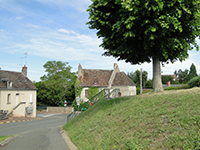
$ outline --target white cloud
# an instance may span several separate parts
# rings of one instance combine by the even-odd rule
[[[63,28],[57,30],[57,31],[68,34],[72,34],[77,35],[79,34],[75,32],[70,30],[62,29]]]
[[[30,24],[30,23],[26,26],[33,28],[40,28],[40,26],[38,25]]]
[[[25,18],[22,17],[17,17],[14,19],[21,20]]]

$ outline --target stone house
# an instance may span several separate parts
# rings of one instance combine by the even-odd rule
[[[0,113],[7,113],[12,115],[16,117],[36,117],[36,94],[37,90],[33,83],[28,79],[27,74],[27,67],[24,65],[23,69],[22,67],[22,72],[16,72],[10,71],[0,70]]]
[[[113,70],[92,69],[83,69],[81,65],[79,63],[78,70],[78,79],[80,82],[79,86],[84,88],[83,89],[81,92],[80,99],[82,99],[84,101],[88,101],[87,97],[88,95],[88,91],[87,91],[89,87],[99,87],[99,91],[101,91],[103,89],[108,89],[111,91],[115,89],[120,89],[121,95],[122,96],[129,96],[136,95],[136,85],[124,72],[120,72],[119,68],[117,64],[118,63],[114,63]]]

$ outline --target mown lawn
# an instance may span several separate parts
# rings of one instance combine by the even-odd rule
[[[165,91],[161,93],[148,93],[132,97],[125,97],[108,100],[102,99],[102,100],[74,119],[62,127],[70,137],[73,143],[81,150],[91,150],[96,149],[98,150],[121,149],[125,150],[140,149],[200,149],[200,88],[193,88],[193,89],[170,91]]]

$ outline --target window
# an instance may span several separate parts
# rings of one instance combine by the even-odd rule
[[[8,94],[7,97],[7,104],[11,104],[10,99],[11,94]]]
[[[16,107],[19,103],[19,93],[16,93],[16,97],[15,99]]]
[[[34,103],[33,102],[33,94],[30,94],[30,104]]]
[[[88,97],[88,90],[86,88],[85,92],[85,96]]]

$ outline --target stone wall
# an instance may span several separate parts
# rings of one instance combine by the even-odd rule
[[[74,107],[47,107],[46,112],[51,113],[70,113],[74,111]],[[45,112],[44,109],[43,112]]]

